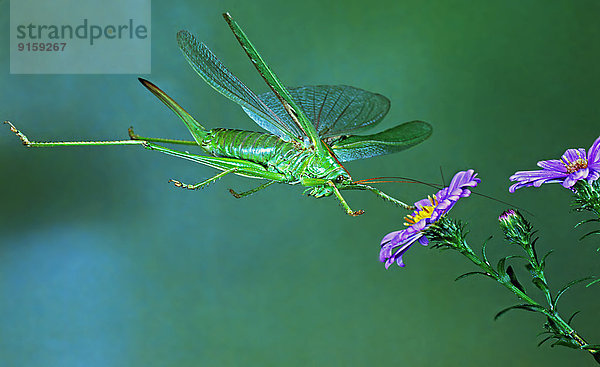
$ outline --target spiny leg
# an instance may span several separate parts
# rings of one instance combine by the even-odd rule
[[[391,196],[376,188],[364,184],[352,183],[347,185],[342,186],[341,189],[350,189],[367,190],[372,192],[385,200],[393,203],[405,209],[414,211],[415,207],[407,204]]]
[[[230,173],[237,171],[237,168],[232,168],[224,171],[218,174],[213,177],[194,185],[189,185],[176,180],[171,179],[169,180],[170,184],[172,182],[177,187],[186,188],[191,190],[195,190],[196,189],[201,188],[213,182]]]
[[[131,140],[139,141],[154,142],[167,143],[176,144],[189,145],[193,145],[197,146],[199,144],[195,141],[181,140],[177,139],[157,138],[153,138],[145,137],[138,135],[134,133],[133,127],[129,127],[128,132],[129,136]]]
[[[253,189],[240,193],[236,193],[233,189],[229,189],[229,192],[236,198],[240,198],[251,195],[252,194],[267,187],[276,182],[277,181],[271,180]]]
[[[338,189],[333,182],[331,180],[327,182],[332,188],[334,193],[346,211],[346,213],[352,216],[356,216],[360,215],[364,213],[364,210],[353,211],[349,206],[345,200],[341,195],[341,194]]]
[[[371,191],[385,200],[389,201],[405,209],[410,210],[414,210],[415,206],[409,205],[391,196],[376,188],[366,185],[365,185],[367,190]]]
[[[4,121],[4,124],[8,124],[11,131],[11,132],[15,133],[20,140],[21,140],[22,144],[26,146],[30,146],[31,143],[27,137],[22,133],[9,121]]]
[[[81,146],[92,145],[96,146],[103,145],[144,145],[145,141],[131,140],[107,141],[75,141],[53,142],[41,142],[31,141],[10,122],[5,120],[4,123],[9,125],[11,131],[17,135],[17,136],[26,147],[48,147],[71,146]]]

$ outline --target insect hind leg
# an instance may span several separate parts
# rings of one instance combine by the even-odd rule
[[[197,184],[191,185],[183,183],[180,181],[171,179],[170,178],[169,183],[173,183],[176,187],[185,188],[191,190],[195,190],[204,187],[226,175],[230,173],[233,173],[237,171],[237,168],[233,167],[235,168],[228,169],[212,177]]]

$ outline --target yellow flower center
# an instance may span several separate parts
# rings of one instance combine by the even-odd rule
[[[587,160],[584,158],[580,158],[572,162],[569,162],[565,160],[563,160],[563,164],[564,164],[567,170],[567,173],[573,173],[578,171],[578,170],[587,168],[588,164]]]
[[[438,204],[437,198],[435,197],[428,196],[429,202],[430,200],[431,205],[424,206],[420,209],[415,211],[412,215],[407,215],[405,218],[406,222],[404,223],[406,226],[410,226],[418,222],[423,219],[431,218],[435,208]]]

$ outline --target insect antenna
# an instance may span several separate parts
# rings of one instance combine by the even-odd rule
[[[326,148],[337,163],[348,175],[350,178],[351,176],[348,170],[344,167],[335,154],[325,142],[324,142],[322,138],[321,141]]]
[[[445,186],[445,181],[442,167],[440,164],[440,174],[442,182],[442,184],[445,188],[446,184]]]
[[[438,184],[430,183],[414,179],[398,176],[387,176],[385,177],[379,177],[360,180],[354,181],[354,183],[359,184],[367,184],[390,183],[413,183],[425,185],[433,188],[440,189],[447,186],[444,184],[442,185]],[[518,209],[531,215],[535,216],[532,212],[528,210],[505,201],[498,199],[488,195],[477,192],[471,192],[474,194],[502,204],[508,205],[514,208]],[[442,182],[443,180],[443,173],[442,175]]]
[[[385,176],[383,177],[377,177],[365,179],[361,180],[353,181],[353,183],[360,184],[369,184],[390,183],[413,183],[420,184],[439,189],[443,187],[438,184],[434,184],[410,178],[398,176]]]

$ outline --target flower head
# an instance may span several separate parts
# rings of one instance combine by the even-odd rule
[[[586,153],[584,149],[567,149],[560,160],[550,160],[540,161],[536,164],[543,170],[529,171],[521,171],[517,172],[510,177],[510,181],[517,181],[508,189],[511,193],[522,187],[527,187],[531,186],[538,187],[545,183],[561,183],[566,188],[571,189],[577,181],[585,179],[590,183],[600,178],[600,137],[598,137]]]
[[[531,237],[533,233],[533,227],[517,210],[509,209],[501,214],[498,219],[502,230],[507,240],[511,242],[523,245],[527,245],[531,243]]]
[[[498,218],[498,219],[500,223],[503,228],[511,225],[511,223],[521,215],[518,212],[513,209],[511,209],[504,211]]]
[[[472,170],[458,172],[453,178],[448,187],[444,188],[432,197],[430,196],[415,203],[416,210],[412,214],[405,217],[405,224],[407,228],[387,234],[381,241],[380,261],[385,263],[386,269],[395,262],[400,266],[405,267],[401,257],[411,246],[416,241],[423,245],[430,243],[424,234],[424,230],[437,221],[451,209],[460,198],[467,197],[471,194],[470,187],[475,187],[481,180],[475,177],[477,174]]]

